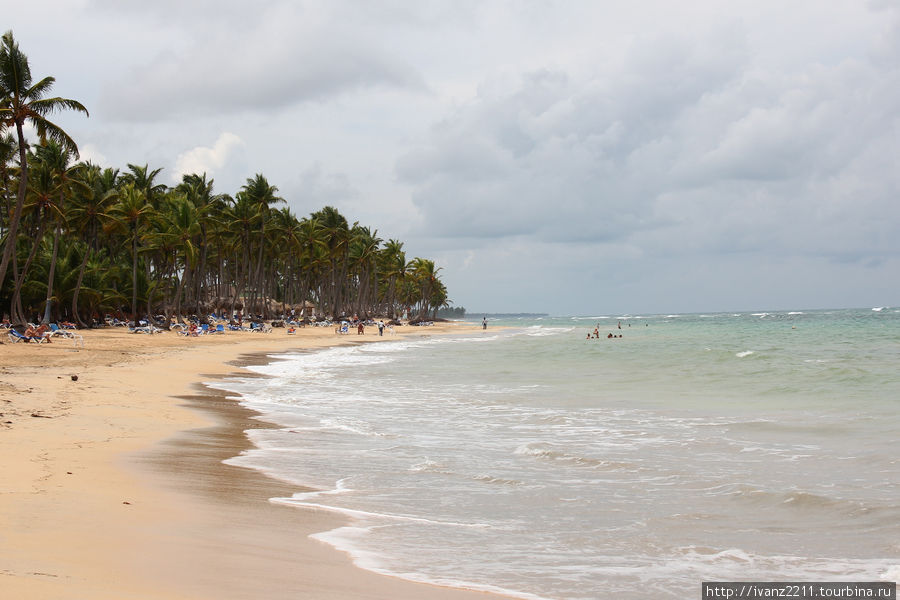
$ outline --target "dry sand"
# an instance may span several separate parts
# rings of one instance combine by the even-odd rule
[[[374,574],[354,567],[347,556],[307,536],[339,526],[344,518],[331,513],[270,504],[266,499],[302,491],[253,471],[220,463],[248,446],[245,429],[267,426],[239,405],[197,384],[239,369],[240,363],[267,352],[445,333],[465,326],[439,325],[428,328],[400,327],[395,337],[378,338],[374,327],[363,336],[335,334],[333,328],[305,328],[290,336],[281,328],[267,334],[232,332],[190,339],[172,332],[150,336],[113,328],[84,332],[85,348],[75,348],[70,340],[57,339],[50,345],[12,344],[3,335],[0,358],[0,598],[8,599],[300,599],[486,599],[494,595],[423,585]]]

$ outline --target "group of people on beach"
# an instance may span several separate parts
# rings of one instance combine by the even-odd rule
[[[335,333],[341,333],[345,334],[349,332],[351,327],[355,327],[358,335],[365,335],[365,326],[373,326],[377,327],[379,336],[383,336],[386,329],[392,334],[394,333],[393,326],[396,322],[392,320],[385,324],[384,320],[378,320],[377,322],[370,318],[363,320],[354,315],[350,320],[343,320],[338,323],[335,329]]]
[[[377,326],[378,330],[378,335],[382,337],[385,329],[385,324],[383,320],[379,320],[375,325]],[[357,334],[362,336],[365,332],[365,324],[363,321],[359,321],[357,327]]]

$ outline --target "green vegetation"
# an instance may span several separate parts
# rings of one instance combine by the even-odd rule
[[[47,96],[55,81],[51,76],[33,83],[27,57],[20,51],[11,32],[5,33],[0,50],[0,313],[8,313],[13,324],[40,317],[46,322],[65,318],[86,325],[108,313],[120,316],[164,315],[164,326],[185,314],[243,310],[269,317],[296,308],[315,306],[316,315],[336,317],[346,315],[398,317],[403,312],[423,318],[450,303],[433,261],[417,257],[408,262],[401,241],[379,239],[377,231],[348,220],[330,205],[301,219],[294,215],[262,173],[251,178],[233,195],[217,193],[205,173],[185,175],[173,189],[157,182],[161,170],[129,163],[123,171],[78,161],[77,143],[46,117],[56,111],[89,112],[76,100]],[[27,123],[37,132],[39,142],[30,145],[23,133]]]
[[[442,307],[437,310],[436,315],[438,318],[457,319],[463,319],[466,315],[466,309],[463,307]]]

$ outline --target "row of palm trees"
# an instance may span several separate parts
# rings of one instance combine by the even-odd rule
[[[327,206],[303,218],[295,216],[262,173],[251,178],[233,195],[216,193],[207,174],[188,174],[173,188],[158,182],[161,170],[129,163],[124,171],[78,161],[77,144],[46,117],[62,109],[88,113],[78,101],[47,96],[54,82],[52,76],[33,82],[28,61],[9,31],[0,40],[0,236],[0,312],[8,312],[13,324],[40,317],[43,322],[66,318],[85,326],[106,312],[125,316],[164,315],[163,325],[183,315],[242,310],[268,317],[312,304],[320,315],[398,316],[401,311],[420,318],[448,304],[447,291],[432,260],[416,258],[408,262],[401,241],[383,240],[371,229],[348,221],[337,209]],[[31,125],[40,140],[33,145],[24,140],[25,124]]]

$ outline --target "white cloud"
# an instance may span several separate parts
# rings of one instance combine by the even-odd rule
[[[79,161],[90,162],[95,165],[105,168],[113,166],[112,165],[109,160],[100,151],[96,146],[96,145],[88,143],[79,145]]]
[[[233,155],[235,150],[243,146],[243,141],[236,135],[229,132],[223,132],[218,138],[212,147],[199,146],[178,155],[172,174],[172,183],[179,183],[183,175],[190,174],[201,174],[205,173],[211,177],[215,175],[217,171],[223,167]]]

